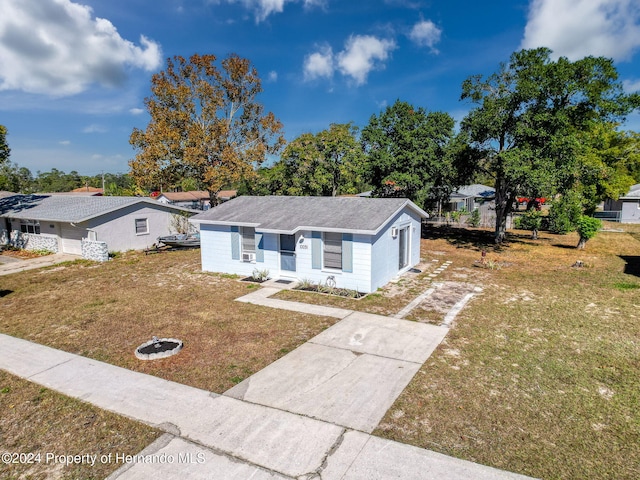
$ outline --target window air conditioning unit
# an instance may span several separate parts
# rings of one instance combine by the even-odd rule
[[[251,262],[255,261],[255,253],[243,253],[242,256],[242,261],[245,262]]]
[[[398,228],[396,227],[392,227],[391,230],[391,234],[393,238],[396,238],[398,235]]]

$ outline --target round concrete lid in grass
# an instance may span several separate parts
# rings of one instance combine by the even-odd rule
[[[183,342],[179,340],[171,338],[162,338],[160,339],[154,336],[151,340],[137,347],[134,353],[137,358],[141,360],[151,360],[169,357],[178,353],[183,348]]]

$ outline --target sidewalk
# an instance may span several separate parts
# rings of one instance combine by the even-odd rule
[[[366,433],[305,416],[204,391],[0,334],[0,368],[44,386],[103,408],[163,429],[168,433],[144,451],[143,455],[164,454],[194,460],[190,462],[158,463],[134,463],[113,473],[109,480],[132,480],[161,474],[163,479],[252,479],[321,478],[325,480],[349,479],[360,480],[397,478],[422,480],[437,479],[521,479],[525,477],[372,436]],[[337,331],[327,333],[330,329],[321,334],[335,339],[339,338]]]

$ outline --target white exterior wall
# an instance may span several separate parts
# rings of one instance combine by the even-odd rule
[[[296,245],[297,277],[301,280],[310,280],[316,283],[325,284],[328,276],[334,276],[336,283],[336,287],[359,291],[365,293],[371,292],[371,236],[353,234],[352,251],[352,272],[346,272],[339,270],[320,268],[322,269],[312,269],[312,250],[311,231],[302,231],[304,239],[301,243],[298,238]]]
[[[343,288],[369,293],[386,284],[399,273],[399,237],[391,238],[391,227],[409,227],[409,263],[402,273],[420,262],[420,217],[407,209],[393,218],[375,238],[369,235],[354,234],[352,244],[352,272],[324,268],[316,269],[312,268],[312,231],[301,231],[296,234],[296,272],[280,271],[279,234],[263,233],[264,262],[244,262],[240,259],[232,260],[231,227],[206,224],[200,224],[202,270],[207,271],[250,276],[255,269],[268,270],[271,278],[291,278],[325,284],[329,276],[334,276],[337,288]]]
[[[394,217],[374,239],[372,250],[372,265],[373,265],[371,287],[372,291],[387,284],[390,280],[399,274],[408,270],[420,262],[420,248],[421,220],[419,216],[413,212],[406,209]],[[401,270],[399,268],[399,235],[393,238],[390,231],[392,227],[402,228],[409,225],[409,261],[407,267]]]
[[[202,270],[207,271],[235,274],[243,276],[250,276],[255,269],[261,270],[268,269],[271,278],[290,278],[300,280],[307,279],[317,283],[325,283],[328,276],[333,275],[336,280],[336,287],[357,290],[361,292],[369,292],[370,284],[369,278],[370,270],[370,249],[369,236],[361,235],[354,235],[353,242],[353,272],[343,272],[338,270],[312,269],[312,262],[311,231],[305,231],[296,233],[296,272],[282,271],[280,267],[279,234],[263,233],[263,240],[264,262],[244,262],[240,259],[232,259],[231,234],[231,227],[214,225],[200,224]]]
[[[265,250],[265,262],[244,262],[240,259],[232,259],[232,242],[231,227],[227,226],[210,225],[200,224],[201,255],[202,269],[205,271],[235,274],[246,276],[250,276],[256,268],[260,270],[269,269],[272,277],[273,260],[274,252],[272,252],[268,255]]]
[[[620,218],[621,223],[640,223],[640,199],[638,200],[624,200],[622,203],[621,217]]]
[[[144,204],[130,206],[93,219],[80,225],[78,225],[96,233],[95,240],[107,243],[109,251],[124,251],[134,249],[144,249],[156,243],[158,237],[172,234],[171,227],[171,218],[172,212],[161,206],[156,207]],[[135,219],[147,218],[148,233],[142,234],[136,234]]]

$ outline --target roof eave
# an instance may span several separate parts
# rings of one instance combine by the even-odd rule
[[[140,200],[133,201],[124,205],[118,206],[84,218],[77,220],[72,221],[66,220],[66,222],[75,223],[82,223],[87,221],[122,209],[130,206],[139,204],[140,203],[144,203],[156,207],[160,206],[162,208],[178,210],[188,213],[201,213],[197,210],[191,209],[168,204],[163,204],[154,200],[143,198],[138,199]]]
[[[197,219],[189,218],[188,221],[194,224],[203,224],[225,226],[234,226],[251,227],[258,228],[260,224],[259,223],[251,222],[226,221],[221,221],[201,219]]]

